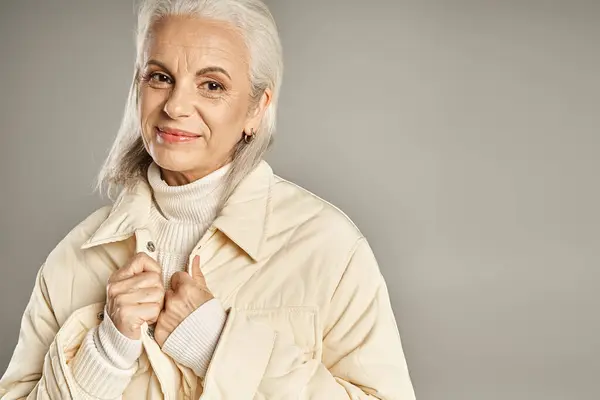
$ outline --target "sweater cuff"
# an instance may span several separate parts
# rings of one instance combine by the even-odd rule
[[[102,354],[102,350],[97,347],[98,338],[98,327],[95,327],[87,333],[76,355],[71,362],[71,368],[74,378],[81,390],[94,398],[105,399],[112,399],[121,396],[129,384],[138,366],[127,369],[121,369],[117,367]]]
[[[183,321],[177,327],[168,337],[163,346],[162,350],[177,362],[193,370],[198,377],[204,377],[206,373],[227,318],[226,312],[218,299],[214,298],[198,308]]]
[[[112,365],[120,369],[124,370],[132,368],[135,363],[142,353],[142,341],[131,339],[123,335],[116,327],[105,309],[104,312],[104,319],[99,326],[96,339],[98,340],[97,347]]]

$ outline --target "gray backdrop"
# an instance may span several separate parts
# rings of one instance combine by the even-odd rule
[[[600,324],[597,287],[600,276],[600,190],[598,186],[600,131],[600,0],[405,1],[275,0],[269,2],[280,27],[285,52],[286,70],[276,146],[268,158],[279,174],[300,184],[344,209],[373,244],[389,286],[418,400],[590,400],[600,398]],[[76,224],[103,202],[91,192],[91,183],[118,126],[131,73],[133,58],[133,8],[130,0],[2,1],[0,24],[0,179],[3,187],[0,199],[0,372],[5,369],[17,339],[20,318],[31,291],[35,273],[51,249]]]

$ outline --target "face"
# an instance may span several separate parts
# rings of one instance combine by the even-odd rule
[[[140,104],[142,135],[146,150],[163,171],[163,178],[169,183],[166,176],[181,184],[201,178],[231,161],[232,153],[236,145],[243,137],[244,132],[250,134],[252,129],[257,130],[271,96],[268,89],[258,101],[252,100],[249,76],[249,54],[241,34],[226,22],[179,16],[171,16],[154,23],[148,45],[140,82]]]

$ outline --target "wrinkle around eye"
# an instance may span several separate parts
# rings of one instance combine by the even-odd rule
[[[216,81],[211,80],[202,83],[199,85],[199,89],[204,96],[210,98],[218,98],[222,97],[226,94],[227,90],[222,84]],[[208,88],[211,85],[215,85],[217,86],[216,90],[212,90]]]
[[[143,74],[141,80],[141,82],[151,87],[156,88],[165,88],[170,86],[174,83],[172,78],[168,75],[164,73],[155,71],[151,71]],[[157,79],[157,77],[161,77],[165,79],[163,80]]]

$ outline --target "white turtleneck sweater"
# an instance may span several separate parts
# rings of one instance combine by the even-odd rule
[[[166,290],[170,288],[170,279],[174,272],[185,270],[187,265],[190,253],[216,217],[218,204],[222,193],[222,183],[229,166],[224,167],[201,179],[189,184],[181,186],[170,186],[162,179],[159,167],[153,163],[148,170],[148,180],[152,189],[154,196],[149,218],[149,228],[156,241],[157,249],[157,261],[163,268],[163,282]]]
[[[148,169],[148,180],[154,195],[149,217],[148,226],[154,237],[157,248],[157,263],[162,266],[165,290],[169,288],[171,276],[178,271],[185,271],[191,251],[215,219],[224,181],[229,165],[222,168],[197,181],[181,186],[170,186],[162,179],[160,169],[154,162]],[[73,373],[80,386],[89,394],[106,395],[124,391],[135,371],[135,363],[142,351],[142,340],[132,340],[120,333],[105,311],[105,318],[99,326],[90,331],[72,363]],[[218,299],[213,299],[197,309],[172,332],[162,347],[163,351],[181,364],[193,369],[198,376],[204,376],[226,320],[226,314]]]

